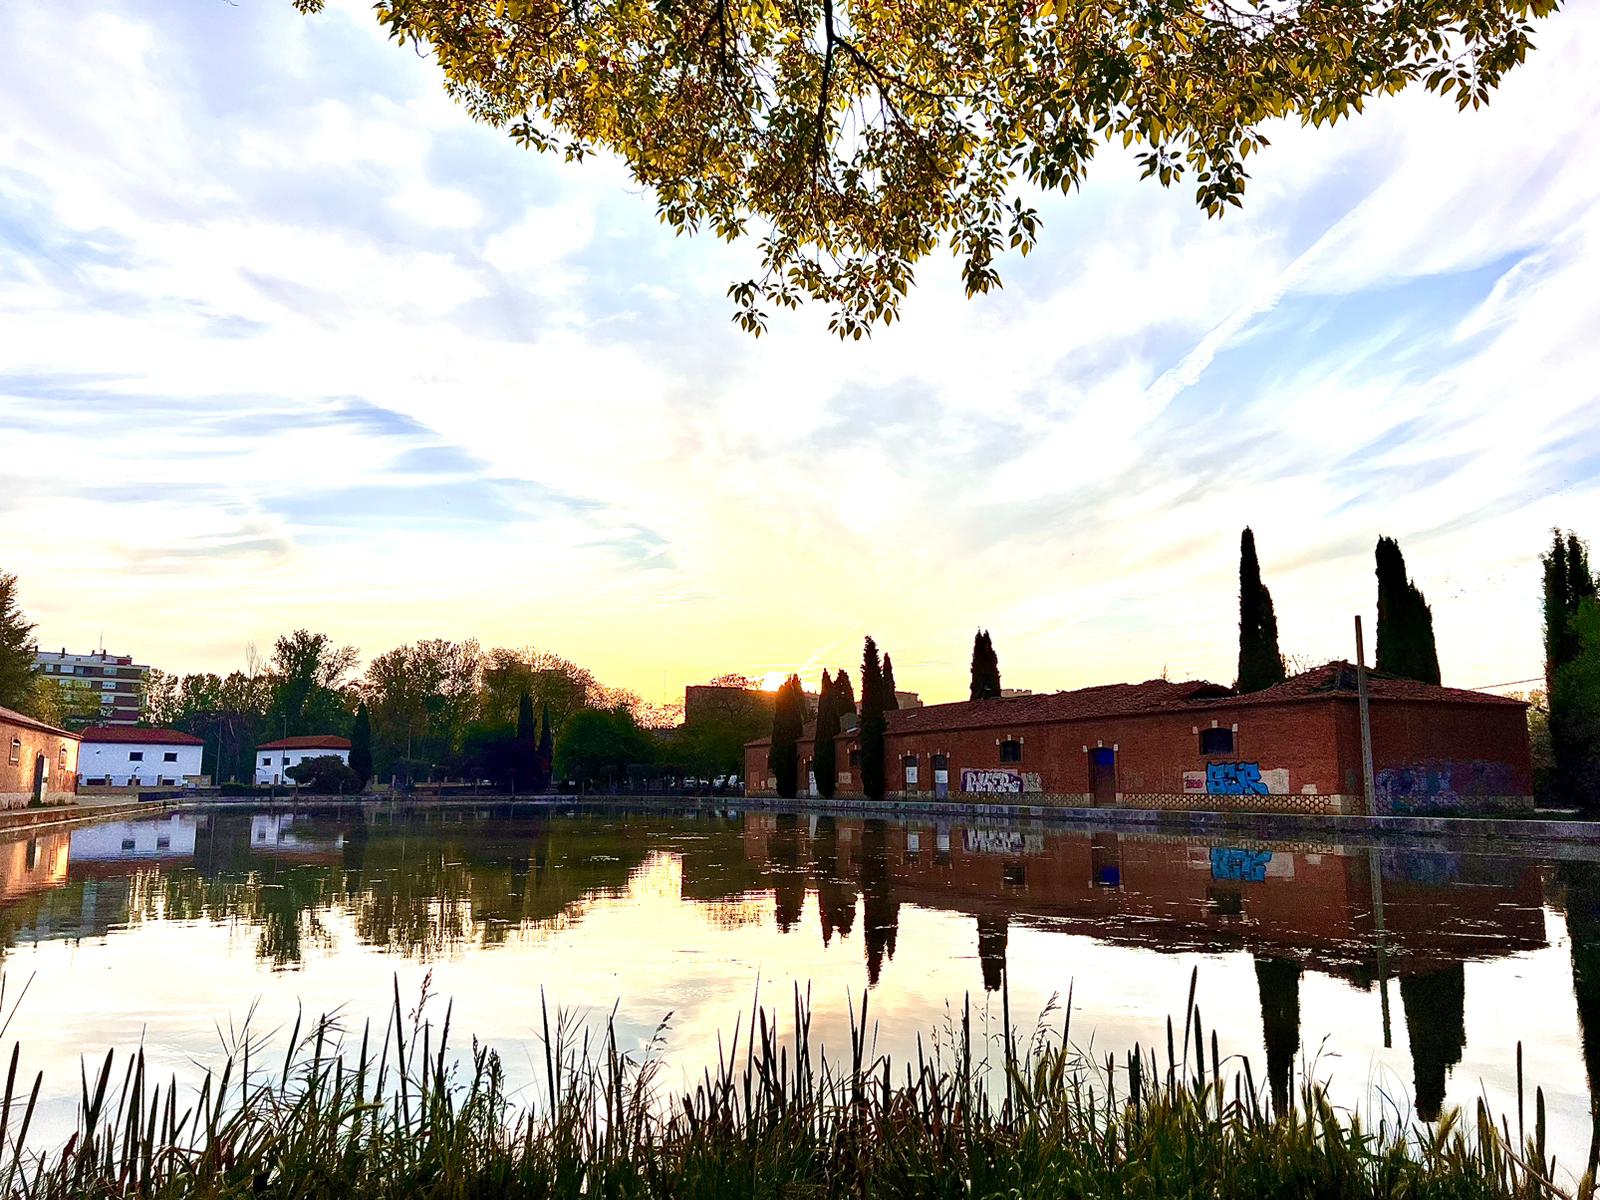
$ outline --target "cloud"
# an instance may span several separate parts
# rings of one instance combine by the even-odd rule
[[[1580,522],[1596,498],[1597,262],[1594,78],[1600,17],[1571,10],[1545,24],[1539,49],[1486,112],[1465,115],[1427,95],[1387,99],[1335,130],[1276,129],[1241,213],[1211,222],[1183,194],[1140,182],[1127,155],[1107,153],[1080,194],[1038,198],[1046,228],[1039,252],[1007,267],[1003,292],[969,302],[951,261],[930,259],[900,323],[861,345],[831,342],[816,310],[781,316],[759,343],[731,328],[724,287],[753,270],[755,247],[671,236],[615,161],[575,165],[522,152],[451,105],[429,60],[394,51],[359,0],[307,21],[285,6],[212,6],[196,17],[178,0],[99,0],[71,12],[21,4],[0,11],[0,299],[0,430],[7,446],[7,558],[48,641],[105,637],[172,670],[230,666],[244,643],[305,623],[372,650],[433,633],[558,646],[613,681],[645,690],[725,671],[850,661],[862,632],[878,635],[929,698],[959,694],[973,627],[994,628],[1010,684],[1051,687],[1170,673],[1231,677],[1237,530],[1254,525],[1290,651],[1348,654],[1349,615],[1371,608],[1370,546],[1378,531],[1398,534],[1437,611],[1446,675],[1463,684],[1523,677],[1537,668],[1536,556],[1548,524]],[[43,44],[75,46],[74,55],[16,54]]]

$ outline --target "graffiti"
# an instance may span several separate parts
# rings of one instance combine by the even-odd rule
[[[1507,764],[1495,762],[1429,762],[1407,766],[1384,768],[1378,772],[1375,782],[1381,811],[1402,814],[1475,808],[1481,798],[1499,798],[1515,795],[1520,791]]]
[[[1015,856],[1043,853],[1045,847],[1043,834],[1013,830],[978,828],[965,828],[963,832],[963,845],[967,853],[977,854]]]
[[[966,768],[961,771],[961,791],[968,793],[997,794],[1020,794],[1023,790],[1023,777],[1019,771],[1004,768],[992,769],[976,769]]]
[[[1268,864],[1273,856],[1271,850],[1249,850],[1237,848],[1216,847],[1210,850],[1211,875],[1213,879],[1258,883],[1265,881]]]
[[[1213,795],[1269,795],[1268,785],[1263,779],[1259,764],[1255,762],[1239,762],[1235,763],[1210,763],[1206,769],[1206,792]]]
[[[1029,773],[1023,774],[1023,791],[1027,793],[1043,793],[1042,782],[1040,773]]]

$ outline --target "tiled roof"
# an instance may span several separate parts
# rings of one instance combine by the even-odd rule
[[[1354,698],[1358,695],[1357,672],[1352,664],[1342,660],[1328,663],[1258,692],[1230,696],[1214,703],[1241,705],[1316,700],[1336,697]],[[1497,705],[1526,706],[1524,701],[1488,693],[1429,684],[1368,670],[1368,697],[1374,701],[1395,700]]]
[[[0,723],[18,726],[72,739],[79,740],[79,734],[57,728],[20,712],[0,706]]]
[[[348,750],[352,747],[349,739],[332,735],[301,735],[276,740],[258,745],[257,750],[330,749]]]
[[[1356,670],[1350,663],[1337,660],[1303,673],[1262,691],[1239,694],[1224,686],[1204,681],[1175,682],[1151,680],[1135,684],[1112,684],[1054,693],[957,702],[888,712],[889,733],[907,734],[1062,722],[1217,707],[1305,702],[1357,696]],[[1375,701],[1399,700],[1520,706],[1524,702],[1482,692],[1438,686],[1368,671],[1369,697]],[[814,724],[807,724],[801,740],[814,738]],[[746,743],[753,746],[770,743],[770,737]]]
[[[162,728],[143,728],[121,725],[89,727],[82,730],[81,737],[85,743],[101,743],[204,746],[204,739],[178,730]]]

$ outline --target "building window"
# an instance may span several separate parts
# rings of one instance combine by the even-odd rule
[[[948,770],[948,756],[943,754],[934,754],[931,759],[931,766],[934,771],[943,771]]]
[[[9,763],[14,765],[19,763],[21,752],[21,742],[19,738],[14,737],[10,744]]]
[[[67,748],[64,746],[58,748],[58,767],[65,770],[67,763]]]
[[[271,766],[271,760],[270,756],[264,756],[261,760],[261,766]]]
[[[135,848],[135,841],[131,838],[124,838],[121,842],[121,849],[124,851],[133,851]]]
[[[1022,742],[1012,739],[1006,739],[999,744],[1001,763],[1020,763],[1022,759]]]
[[[163,755],[163,762],[175,762],[178,760],[178,756],[176,752],[165,752]]]
[[[1231,755],[1235,749],[1234,731],[1230,728],[1212,728],[1201,730],[1199,735],[1200,751],[1201,755]]]
[[[143,762],[143,751],[133,751],[129,753],[129,762]]]
[[[155,847],[159,850],[170,849],[170,836],[158,836]]]
[[[858,746],[852,746],[849,751],[848,758],[850,767],[856,767],[860,765],[860,751]]]

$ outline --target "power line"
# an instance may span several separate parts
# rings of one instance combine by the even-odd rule
[[[1478,685],[1468,690],[1481,691],[1489,691],[1501,688],[1536,682],[1544,682],[1543,675],[1535,677],[1488,685]]]

